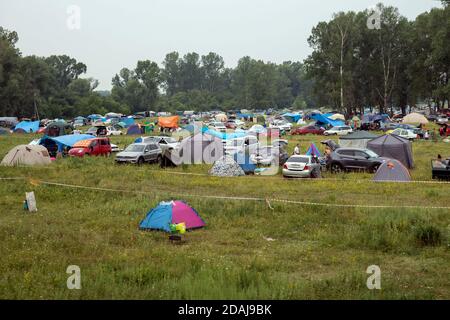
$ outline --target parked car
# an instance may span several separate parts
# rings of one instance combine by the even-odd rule
[[[426,115],[427,120],[431,121],[432,122],[437,122],[438,118],[438,116],[436,115],[431,114],[427,116]]]
[[[312,178],[316,178],[320,177],[320,164],[317,158],[309,155],[294,155],[289,158],[283,166],[282,173],[284,177]]]
[[[277,128],[281,131],[285,131],[290,132],[292,128],[292,124],[285,120],[274,120],[269,126],[269,128]]]
[[[82,157],[86,155],[94,156],[103,155],[108,156],[112,153],[112,149],[109,138],[92,138],[94,139],[83,140],[76,143],[74,145],[69,151],[69,156]]]
[[[308,126],[298,127],[291,131],[292,136],[293,135],[299,135],[314,134],[321,135],[324,133],[325,129],[322,127],[314,125],[306,125]]]
[[[275,139],[273,140],[272,141],[272,146],[276,147],[283,148],[287,147],[288,143],[288,140],[282,139]]]
[[[250,161],[255,164],[268,166],[275,162],[276,159],[278,159],[278,165],[282,165],[286,162],[289,157],[287,153],[284,148],[279,148],[272,146],[261,146],[255,150],[250,156]]]
[[[448,123],[448,117],[446,116],[441,116],[443,115],[439,116],[438,117],[436,121],[438,124],[443,124]]]
[[[157,143],[134,143],[126,147],[124,151],[118,153],[115,159],[116,163],[135,163],[141,166],[145,162],[156,162],[160,163],[162,159],[162,153],[161,149]]]
[[[413,130],[407,129],[397,128],[397,129],[390,131],[386,132],[389,134],[393,134],[409,140],[414,140],[418,138],[418,136]]]
[[[376,172],[378,168],[387,158],[380,157],[379,155],[372,151],[368,149],[354,148],[338,148],[330,154],[330,156],[327,161],[327,167],[334,173],[338,173],[343,171],[352,170],[366,170],[370,172]]]
[[[92,127],[87,130],[86,133],[86,134],[90,134],[94,136],[106,136],[108,132],[107,127],[103,125],[98,125],[93,127]]]
[[[337,135],[341,136],[342,135],[346,135],[349,133],[353,132],[353,129],[349,126],[336,126],[332,128],[323,132],[324,135]]]
[[[208,128],[219,131],[220,132],[226,132],[226,128],[224,124],[221,122],[211,122],[208,126]]]
[[[124,133],[120,130],[119,130],[113,126],[109,126],[108,128],[107,126],[107,131],[106,135],[109,136],[116,136],[121,135]]]
[[[246,137],[231,139],[226,141],[224,146],[224,150],[225,154],[232,155],[238,152],[247,152],[250,154],[254,153],[260,146],[259,142],[256,136],[246,136]]]
[[[180,144],[176,139],[172,137],[162,136],[150,136],[148,137],[143,137],[141,138],[143,143],[156,143],[158,144],[162,151],[174,149],[178,148]]]

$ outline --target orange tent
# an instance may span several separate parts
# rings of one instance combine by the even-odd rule
[[[178,126],[179,116],[173,116],[169,117],[158,117],[158,124],[160,127],[167,128],[178,128]]]

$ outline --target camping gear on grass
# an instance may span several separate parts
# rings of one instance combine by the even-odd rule
[[[399,161],[394,159],[390,159],[380,165],[378,169],[373,178],[373,181],[387,181],[406,182],[411,181],[411,177],[409,172],[407,168]]]
[[[379,155],[379,156],[398,160],[403,163],[406,167],[410,169],[413,167],[412,142],[406,139],[400,137],[396,135],[385,135],[380,137],[379,137],[372,140],[367,143],[367,148],[373,151]]]
[[[139,228],[145,230],[160,230],[168,232],[172,232],[171,225],[177,225],[184,223],[184,228],[181,224],[178,231],[193,229],[204,227],[206,224],[195,210],[183,201],[175,200],[176,201],[161,202],[154,208],[150,210],[145,218],[140,223]]]
[[[210,169],[209,174],[213,176],[226,177],[238,176],[242,176],[246,175],[242,168],[238,165],[234,159],[228,156],[223,156],[223,157],[217,160],[214,164],[212,168]]]
[[[2,160],[1,165],[9,166],[22,165],[31,165],[29,166],[38,165],[46,165],[52,163],[48,152],[46,148],[42,146],[38,145],[20,145],[11,149]]]
[[[366,148],[369,141],[379,137],[379,136],[368,131],[360,130],[362,131],[355,131],[344,136],[340,136],[339,139],[339,145],[342,147]]]

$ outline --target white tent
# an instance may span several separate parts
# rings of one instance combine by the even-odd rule
[[[424,115],[417,113],[410,113],[404,117],[402,121],[403,123],[416,124],[426,124],[429,122]]]
[[[51,163],[51,159],[47,150],[44,146],[38,145],[20,145],[11,149],[2,160],[1,165],[9,166],[22,165],[46,165]]]

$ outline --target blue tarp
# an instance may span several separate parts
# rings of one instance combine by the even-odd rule
[[[285,113],[281,116],[286,117],[292,119],[292,123],[293,122],[297,123],[302,117],[300,114],[292,113]]]
[[[344,125],[344,121],[340,120],[333,120],[329,118],[325,115],[317,114],[315,114],[310,117],[315,120],[316,120],[318,124],[328,124],[334,127],[335,126],[342,126]],[[332,115],[331,113],[330,116]]]
[[[27,133],[33,132],[33,133],[38,131],[39,129],[39,127],[40,121],[21,121],[15,126],[14,131],[18,130],[16,129],[21,129],[25,131]]]
[[[207,127],[203,127],[202,129],[202,133],[211,135],[212,136],[219,138],[223,140],[227,140],[232,139],[243,137],[247,135],[245,132],[226,133],[215,131],[217,130],[208,129]]]
[[[234,160],[235,160],[246,174],[254,173],[257,166],[253,163],[250,160],[250,158],[248,154],[245,154],[238,152],[233,155]]]
[[[57,137],[51,137],[45,136],[41,138],[39,144],[41,144],[42,145],[44,141],[48,139],[54,141],[58,146],[58,151],[62,151],[65,146],[69,147],[73,147],[74,144],[79,141],[84,140],[91,139],[95,138],[91,135],[87,134],[71,134],[69,135],[65,135]]]
[[[89,115],[87,118],[91,120],[95,120],[100,119],[103,117],[101,116],[96,114],[92,114],[93,115]]]

